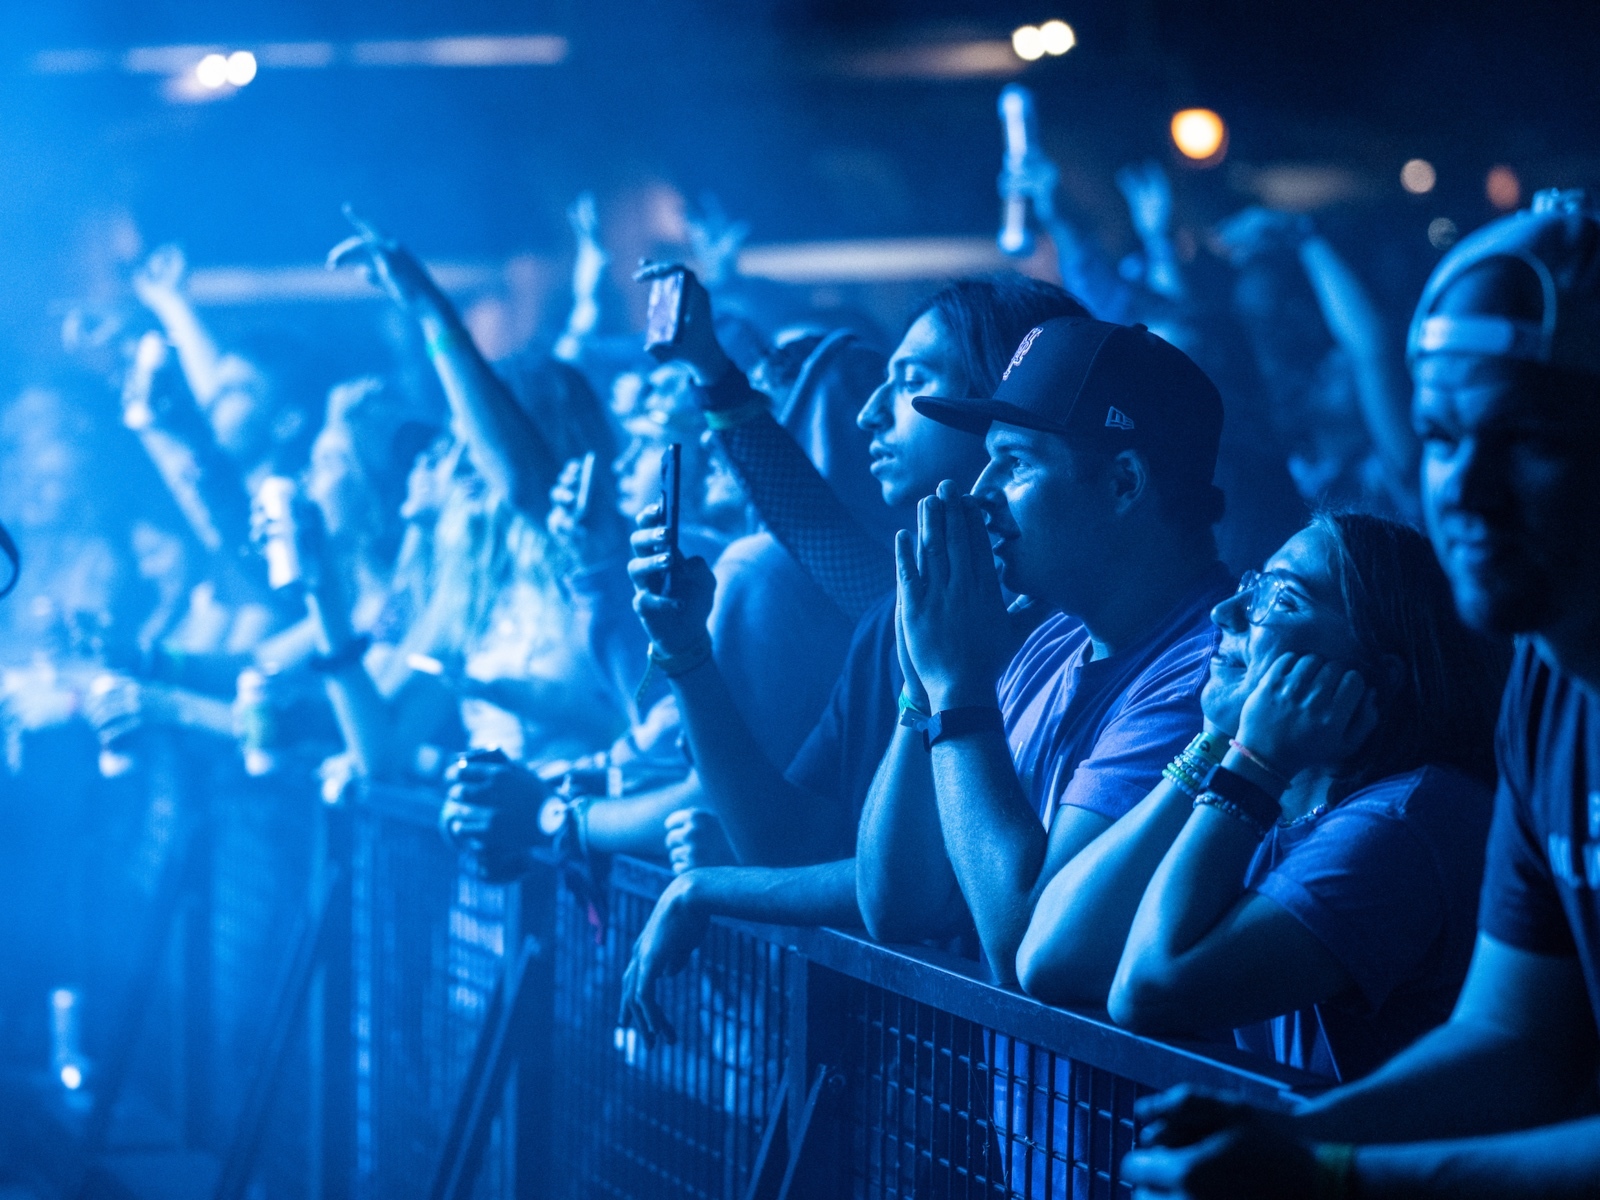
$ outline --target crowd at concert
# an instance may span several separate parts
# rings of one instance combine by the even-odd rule
[[[244,775],[312,778],[328,802],[367,782],[438,790],[440,834],[486,879],[511,880],[553,853],[580,887],[618,854],[662,861],[675,874],[631,951],[618,1016],[648,1047],[675,1037],[656,985],[685,966],[714,918],[856,929],[881,942],[936,944],[980,960],[998,984],[1153,1035],[1225,1042],[1324,1078],[1331,1090],[1289,1114],[1183,1088],[1142,1101],[1143,1144],[1121,1166],[1144,1196],[1592,1196],[1600,1173],[1600,903],[1600,212],[1582,192],[1549,192],[1462,240],[1435,268],[1409,330],[1395,327],[1310,218],[1251,207],[1179,246],[1170,181],[1153,163],[1118,176],[1143,252],[1116,264],[1056,209],[1056,171],[1036,156],[1006,179],[1056,250],[1060,284],[1005,272],[932,287],[892,339],[850,310],[778,311],[742,287],[729,222],[703,222],[641,269],[634,294],[607,290],[606,226],[592,197],[574,205],[573,306],[557,336],[520,340],[505,297],[458,305],[398,237],[347,211],[353,234],[329,252],[329,269],[364,272],[386,297],[384,316],[421,369],[315,380],[314,329],[234,343],[207,326],[176,246],[128,254],[121,299],[70,313],[65,346],[120,398],[120,426],[103,446],[72,399],[41,385],[4,409],[0,488],[24,561],[5,619],[7,751],[24,731],[86,717],[105,777],[128,770],[152,725],[184,727]],[[598,336],[603,308],[621,306],[636,331],[650,298],[651,343]]]

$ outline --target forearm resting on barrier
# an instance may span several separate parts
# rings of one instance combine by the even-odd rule
[[[1017,954],[1017,973],[1023,990],[1047,1003],[1103,1006],[1143,894],[1153,874],[1190,815],[1191,798],[1170,781],[1165,779],[1138,805],[1054,872],[1046,865],[1046,884]]]
[[[875,775],[862,813],[857,840],[857,897],[864,924],[875,941],[902,942],[947,935],[965,919],[965,905],[944,846],[928,754],[920,733],[900,726]]]
[[[859,928],[862,922],[856,898],[855,859],[795,867],[705,867],[686,873],[689,903],[707,915],[784,925]]]

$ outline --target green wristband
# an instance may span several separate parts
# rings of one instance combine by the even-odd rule
[[[1314,1200],[1355,1200],[1356,1194],[1355,1158],[1357,1147],[1351,1144],[1339,1143],[1319,1143],[1312,1147],[1316,1165]]]

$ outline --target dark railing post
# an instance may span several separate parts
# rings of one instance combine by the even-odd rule
[[[518,888],[516,941],[508,940],[508,946],[518,945],[524,937],[533,937],[537,956],[528,964],[524,987],[530,989],[527,1018],[503,1116],[513,1143],[511,1184],[502,1200],[532,1200],[547,1193],[553,1146],[551,1141],[552,1105],[559,1100],[554,1091],[560,1085],[554,1078],[554,1016],[557,871],[541,866],[523,878]]]
[[[349,1200],[354,1173],[355,1069],[353,1036],[354,998],[352,983],[352,874],[353,819],[348,805],[319,805],[310,898],[327,893],[323,952],[307,1010],[311,1084],[309,1200]]]
[[[191,876],[183,910],[180,940],[179,1046],[178,1089],[183,1143],[191,1149],[212,1149],[216,1134],[213,1121],[215,1094],[212,1071],[215,1032],[213,950],[214,837],[210,783],[204,757],[187,755],[182,732],[162,747],[172,757],[171,767],[180,809],[187,810],[194,832],[191,844]]]
[[[840,1107],[845,1097],[843,1042],[844,978],[793,953],[787,967],[789,1042],[786,1101],[789,1162],[779,1193],[779,1200],[834,1197],[839,1194],[841,1185]]]

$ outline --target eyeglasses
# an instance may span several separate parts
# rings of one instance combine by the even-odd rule
[[[1301,591],[1293,589],[1292,581],[1284,576],[1248,570],[1242,574],[1236,595],[1246,599],[1246,619],[1250,624],[1261,625],[1272,612],[1280,607],[1280,602],[1286,592],[1294,599],[1309,607],[1315,603]]]

